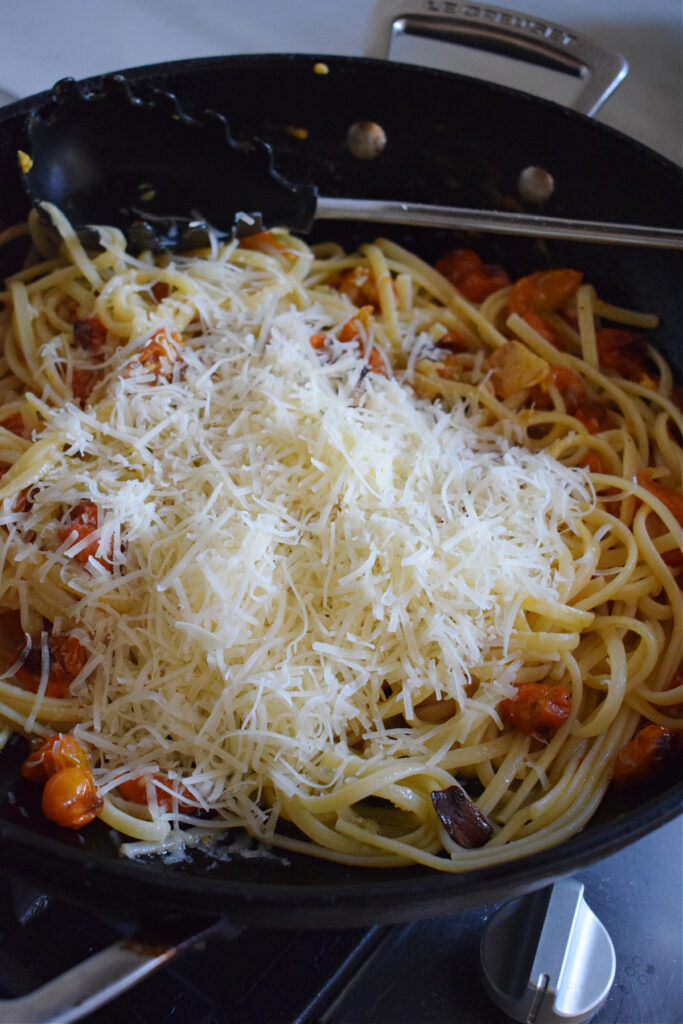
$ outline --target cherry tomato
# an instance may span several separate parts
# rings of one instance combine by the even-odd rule
[[[49,671],[46,692],[47,697],[65,697],[71,683],[83,669],[89,658],[89,652],[76,636],[66,634],[51,634],[48,638]],[[34,642],[29,654],[15,674],[19,682],[27,689],[37,693],[42,673],[42,644]]]
[[[638,484],[646,489],[662,501],[662,502],[683,527],[683,493],[676,488],[661,483],[652,479],[653,468],[649,468],[636,474],[636,480]]]
[[[117,788],[122,797],[128,801],[146,806],[149,802],[148,791],[148,782],[156,789],[156,797],[159,807],[167,811],[173,810],[174,802],[174,797],[163,789],[155,784],[161,782],[170,789],[174,789],[176,793],[175,803],[179,812],[184,813],[190,812],[194,809],[191,803],[186,802],[189,794],[186,788],[182,784],[169,780],[166,776],[156,774],[151,777],[142,776],[120,783]]]
[[[520,315],[539,333],[554,345],[559,344],[559,336],[543,315],[561,309],[576,292],[582,281],[583,273],[570,269],[558,269],[537,272],[521,278],[513,284],[508,300],[508,312]]]
[[[492,293],[510,285],[510,278],[503,269],[495,265],[484,264],[480,256],[472,250],[458,249],[446,253],[436,262],[435,269],[450,281],[470,302],[479,304]]]
[[[504,721],[527,735],[546,740],[550,738],[568,718],[571,710],[571,699],[567,690],[561,685],[551,685],[539,682],[518,684],[516,697],[502,701],[499,705],[498,709]]]
[[[70,521],[60,527],[58,532],[59,538],[63,542],[71,538],[70,547],[92,535],[92,540],[72,556],[81,564],[86,565],[90,557],[96,557],[100,544],[99,537],[95,536],[98,526],[98,519],[99,513],[97,505],[91,500],[85,499],[78,503],[70,512]],[[112,569],[113,549],[113,538],[112,538],[107,556],[96,559],[108,569]]]
[[[73,332],[74,342],[82,348],[90,352],[99,352],[106,345],[107,337],[107,329],[103,323],[95,316],[91,316],[75,320],[73,327]]]
[[[90,770],[81,766],[76,765],[61,769],[49,778],[45,784],[42,797],[42,811],[48,819],[63,827],[78,829],[91,822],[102,808],[104,803],[96,788]]]
[[[50,737],[39,747],[28,756],[22,767],[21,775],[31,781],[42,783],[57,772],[68,767],[78,767],[89,768],[87,756],[83,749],[72,736],[59,733]]]
[[[650,724],[639,731],[633,739],[620,749],[615,758],[613,769],[613,782],[619,786],[625,786],[650,781],[669,771],[674,771],[683,761],[683,732],[654,724]]]

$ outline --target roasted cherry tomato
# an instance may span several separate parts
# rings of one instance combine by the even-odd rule
[[[510,278],[500,266],[485,264],[476,252],[466,249],[457,249],[446,253],[436,262],[435,269],[450,281],[470,302],[479,304],[492,293],[510,285]]]
[[[637,483],[658,498],[667,508],[683,527],[683,494],[679,489],[659,482],[652,479],[653,469],[649,468],[636,474]]]
[[[576,292],[582,281],[583,273],[570,269],[558,269],[537,272],[521,278],[512,285],[508,301],[508,313],[517,313],[552,344],[558,344],[559,340],[558,334],[543,315],[560,310]]]
[[[530,393],[530,403],[540,409],[552,409],[552,401],[550,397],[550,388],[553,384],[563,399],[567,414],[573,416],[581,422],[589,433],[598,433],[608,426],[609,412],[605,405],[598,400],[590,397],[581,378],[571,370],[564,367],[551,367],[546,379],[532,389]]]
[[[14,413],[0,421],[0,427],[26,440],[30,440],[31,436],[31,431],[24,419],[21,413]]]
[[[43,790],[41,806],[46,817],[60,826],[73,829],[79,829],[92,821],[103,806],[104,802],[97,790],[89,769],[77,765],[64,768],[58,771],[48,779]]]
[[[103,323],[95,316],[91,316],[75,320],[73,327],[73,332],[74,342],[82,348],[90,352],[98,353],[103,349],[106,344],[107,338],[107,329]]]
[[[604,369],[611,369],[624,378],[640,382],[650,382],[652,378],[648,370],[652,369],[649,357],[647,341],[643,335],[636,331],[607,327],[599,329],[596,333],[596,342],[600,366]]]
[[[679,771],[683,764],[683,731],[654,724],[650,724],[639,731],[633,739],[620,749],[615,758],[613,769],[613,782],[619,786],[626,786],[651,781],[667,773]]]
[[[78,767],[89,768],[87,756],[83,749],[71,735],[61,733],[50,737],[39,747],[31,753],[25,761],[21,771],[22,776],[34,782],[42,783],[46,782],[48,778],[67,767]]]
[[[502,701],[497,707],[504,721],[518,729],[525,734],[533,736],[538,739],[548,740],[568,718],[571,710],[571,699],[567,690],[561,685],[551,685],[540,682],[530,682],[517,685],[517,697]]]
[[[89,652],[76,636],[68,634],[57,634],[51,633],[48,638],[48,649],[49,665],[46,697],[62,697],[66,695],[70,685],[83,669],[88,660]],[[14,672],[17,679],[26,689],[37,693],[42,673],[42,644],[34,641],[32,648],[20,667]]]
[[[91,541],[82,547],[72,557],[81,564],[86,565],[90,557],[96,558],[106,568],[111,569],[113,556],[113,537],[110,543],[106,558],[97,555],[101,540],[96,535],[99,513],[97,505],[89,499],[83,499],[70,511],[70,521],[60,527],[58,532],[59,538],[63,542],[71,538],[70,547],[87,538],[92,537]]]
[[[190,812],[194,809],[192,804],[187,802],[189,794],[186,788],[181,784],[173,781],[162,775],[156,774],[150,777],[142,776],[120,783],[117,788],[121,796],[126,800],[137,804],[148,805],[148,782],[155,788],[157,802],[160,808],[167,811],[173,810],[174,802],[174,797],[156,784],[158,782],[162,783],[170,789],[174,789],[176,794],[175,801],[178,811],[182,813]]]

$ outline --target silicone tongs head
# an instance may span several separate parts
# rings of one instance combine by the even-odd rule
[[[220,234],[251,233],[263,222],[306,232],[314,220],[316,197],[314,186],[292,185],[274,171],[272,149],[263,140],[235,141],[223,116],[206,109],[199,120],[184,114],[174,94],[155,90],[148,98],[135,97],[123,75],[105,76],[98,91],[89,91],[70,78],[56,84],[50,103],[28,115],[26,126],[28,161],[21,162],[24,184],[33,203],[49,202],[60,208],[78,230],[88,225],[109,224],[123,229],[132,249],[195,248],[208,242],[209,226]]]

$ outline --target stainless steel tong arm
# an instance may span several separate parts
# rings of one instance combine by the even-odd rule
[[[626,224],[616,224],[534,215],[392,201],[318,197],[315,218],[330,220],[364,220],[377,222],[438,228],[475,230],[480,232],[551,238],[561,238],[599,243],[623,244],[655,248],[683,249],[683,230]]]

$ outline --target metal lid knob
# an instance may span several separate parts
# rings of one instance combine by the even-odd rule
[[[614,980],[616,964],[614,948],[606,929],[587,905],[583,897],[584,885],[573,879],[565,879],[537,893],[508,902],[493,916],[482,937],[480,952],[483,984],[489,995],[510,1017],[525,1024],[579,1024],[594,1015],[606,999]]]

